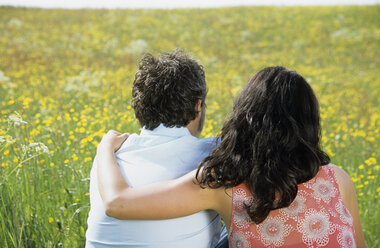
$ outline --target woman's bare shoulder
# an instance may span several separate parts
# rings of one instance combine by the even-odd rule
[[[330,164],[334,171],[342,198],[345,205],[348,209],[352,216],[354,220],[354,225],[356,236],[357,243],[357,247],[366,247],[366,243],[364,237],[361,224],[359,211],[357,199],[354,185],[349,175],[341,168],[335,165]]]
[[[353,188],[353,183],[350,177],[345,170],[344,170],[338,166],[333,164],[329,164],[333,169],[335,173],[336,178],[338,182],[339,187],[345,189],[346,187]]]
[[[336,177],[342,199],[344,203],[349,209],[350,210],[352,209],[354,204],[353,200],[354,198],[356,202],[356,194],[354,185],[350,177],[345,170],[344,170],[336,165],[330,164],[330,165],[333,169],[335,173],[335,177]]]

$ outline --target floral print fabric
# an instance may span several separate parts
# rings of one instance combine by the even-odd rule
[[[235,248],[264,247],[338,247],[351,248],[356,247],[356,243],[352,217],[342,200],[339,190],[334,171],[331,165],[321,166],[317,175],[311,180],[305,183],[298,185],[298,195],[289,207],[271,211],[265,221],[257,225],[251,221],[245,210],[244,204],[250,204],[255,200],[247,187],[244,183],[233,188],[233,208],[231,225],[229,235],[230,247]]]

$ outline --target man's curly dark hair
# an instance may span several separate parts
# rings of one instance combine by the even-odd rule
[[[162,123],[167,127],[182,127],[187,125],[190,121],[195,119],[198,113],[195,108],[200,98],[203,105],[207,92],[207,88],[205,80],[205,74],[202,66],[198,64],[196,60],[187,56],[182,50],[175,50],[174,52],[161,54],[156,58],[150,54],[144,55],[140,62],[139,69],[136,73],[132,91],[132,107],[134,108],[135,114],[141,125],[150,130],[152,130],[157,127]]]

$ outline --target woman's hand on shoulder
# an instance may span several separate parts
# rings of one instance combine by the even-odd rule
[[[114,151],[115,152],[119,149],[125,140],[129,137],[129,133],[121,133],[114,130],[109,130],[103,137],[97,148],[97,150],[98,152],[102,150],[103,149],[110,149]]]

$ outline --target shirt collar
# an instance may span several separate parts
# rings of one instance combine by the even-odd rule
[[[140,135],[157,135],[161,136],[180,137],[190,135],[192,135],[186,127],[166,127],[162,124],[161,123],[158,127],[152,130],[149,130],[144,127],[142,129]]]

